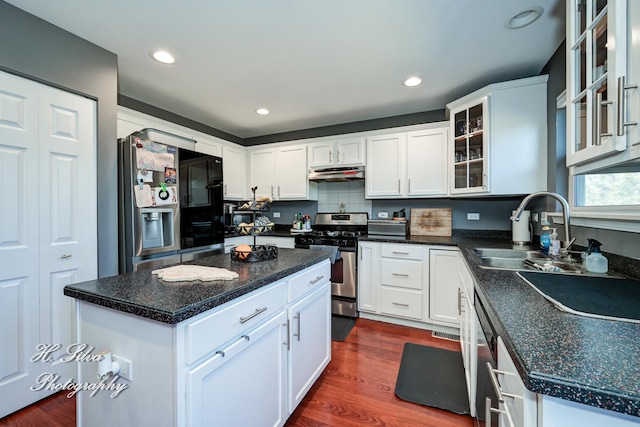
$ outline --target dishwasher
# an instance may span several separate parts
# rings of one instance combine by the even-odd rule
[[[476,313],[477,347],[476,400],[476,427],[483,426],[499,426],[499,415],[491,410],[492,404],[496,406],[498,401],[487,365],[488,362],[493,369],[497,368],[497,341],[498,335],[489,320],[485,309],[476,292],[474,292],[474,306]]]

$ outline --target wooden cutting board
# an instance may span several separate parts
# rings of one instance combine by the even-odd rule
[[[410,234],[413,235],[440,236],[451,236],[452,210],[449,208],[411,208],[410,213]]]

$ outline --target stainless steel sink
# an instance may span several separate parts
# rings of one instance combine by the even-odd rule
[[[571,258],[563,258],[547,256],[537,251],[514,249],[484,248],[477,248],[472,251],[479,265],[484,268],[514,270],[530,270],[543,271],[553,273],[578,274],[589,274],[582,265],[577,263]]]

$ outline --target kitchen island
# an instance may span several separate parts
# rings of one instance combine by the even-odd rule
[[[559,407],[568,414],[577,412],[586,413],[593,425],[613,425],[620,420],[623,425],[640,424],[640,324],[584,317],[564,312],[558,309],[523,281],[515,271],[481,268],[472,254],[472,249],[480,247],[513,248],[508,239],[497,239],[481,236],[473,237],[456,234],[452,237],[414,236],[403,238],[379,236],[363,237],[360,241],[458,247],[461,257],[473,278],[476,293],[488,311],[489,319],[504,342],[526,388],[536,394],[538,403],[544,408]],[[598,424],[598,415],[606,418],[606,424]],[[568,420],[556,421],[558,425],[569,425]],[[551,414],[543,408],[542,415]]]
[[[82,426],[123,425],[149,426],[168,425],[184,426],[217,425],[282,425],[330,361],[330,251],[279,249],[277,259],[262,262],[246,263],[231,260],[228,254],[206,257],[187,264],[223,268],[238,273],[238,279],[206,282],[165,282],[149,271],[142,271],[66,286],[64,294],[77,299],[78,343],[95,349],[95,353],[109,349],[116,360],[124,360],[125,372],[121,371],[120,378],[97,379],[98,363],[80,361],[78,384],[105,384],[96,392],[85,390],[77,394],[77,425]],[[118,393],[113,393],[117,384],[127,385]]]

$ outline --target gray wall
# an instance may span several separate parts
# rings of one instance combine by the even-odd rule
[[[81,94],[97,100],[97,169],[99,178],[97,190],[98,202],[98,268],[100,277],[110,276],[118,273],[117,204],[116,124],[117,102],[117,59],[115,55],[72,34],[50,24],[0,0],[0,69],[73,92]]]

